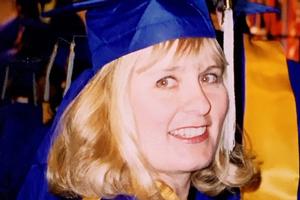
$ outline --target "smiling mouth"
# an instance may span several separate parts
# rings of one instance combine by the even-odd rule
[[[170,134],[177,137],[184,138],[191,138],[203,135],[205,134],[207,128],[206,127],[206,126],[202,127],[196,127],[198,128],[190,127],[177,129],[169,132],[169,134]]]
[[[201,142],[207,139],[209,134],[208,135],[207,127],[205,126],[201,127],[189,127],[177,129],[169,132],[169,134],[173,136],[178,139],[182,140],[190,144],[200,143]]]

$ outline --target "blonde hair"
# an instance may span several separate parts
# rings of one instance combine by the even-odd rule
[[[167,51],[176,44],[175,59],[188,55],[197,56],[201,52],[206,52],[215,58],[218,63],[225,65],[225,61],[222,52],[214,39],[195,38],[178,39],[161,43],[124,56],[105,65],[85,87],[81,92],[66,109],[57,128],[58,135],[54,142],[49,154],[47,176],[51,190],[66,196],[79,195],[85,197],[111,197],[121,194],[135,195],[139,199],[162,199],[151,175],[149,167],[138,149],[133,116],[127,94],[128,81],[135,66],[145,61],[150,66],[161,58],[163,52]],[[216,195],[226,188],[245,186],[258,171],[253,165],[251,157],[245,155],[243,148],[238,143],[232,152],[225,151],[221,140],[216,152],[214,161],[206,168],[192,173],[192,183],[199,190],[210,195]]]

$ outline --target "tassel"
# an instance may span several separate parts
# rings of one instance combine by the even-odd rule
[[[55,59],[55,58],[57,54],[58,44],[56,43],[54,47],[49,61],[46,69],[47,70],[46,73],[45,81],[44,96],[44,101],[47,102],[49,101],[50,95],[50,75]]]
[[[36,83],[36,79],[34,71],[32,75],[32,80],[33,94],[33,102],[36,107],[37,105],[37,98]]]
[[[6,91],[8,82],[9,70],[9,66],[7,66],[5,70],[5,75],[3,84],[1,96],[1,100],[4,100],[6,95]]]
[[[233,12],[231,8],[231,4],[230,0],[226,0],[226,7],[225,11],[223,27],[224,33],[224,40],[223,47],[225,56],[228,63],[225,73],[226,78],[225,81],[225,85],[228,91],[229,101],[229,106],[227,115],[224,124],[224,150],[232,151],[235,145],[235,141],[236,119],[235,101],[234,74],[234,29],[233,16]]]
[[[68,60],[68,64],[67,73],[66,83],[65,87],[64,94],[65,95],[69,88],[71,84],[72,75],[73,71],[74,60],[75,56],[75,50],[74,52],[75,46],[75,42],[74,39],[71,43],[70,48],[70,52]]]
[[[50,97],[50,75],[55,59],[57,54],[58,44],[57,42],[54,46],[53,50],[48,63],[46,70],[45,84],[43,101],[42,106],[43,116],[42,114],[43,120],[43,124],[47,124],[50,120],[51,121],[54,115],[54,113],[51,108],[49,101]]]

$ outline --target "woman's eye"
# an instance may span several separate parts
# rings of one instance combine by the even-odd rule
[[[221,78],[221,77],[216,74],[212,73],[208,73],[210,74],[205,74],[203,77],[202,75],[201,82],[210,84],[215,83],[216,83],[220,82]]]
[[[161,79],[156,82],[156,87],[161,88],[172,88],[176,86],[177,84],[177,80],[173,77],[165,77]]]

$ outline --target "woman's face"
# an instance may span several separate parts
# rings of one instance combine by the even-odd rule
[[[129,85],[130,89],[129,98],[133,111],[136,124],[139,147],[143,155],[151,166],[159,173],[173,174],[180,173],[188,173],[206,167],[211,161],[215,152],[227,109],[228,100],[222,77],[223,75],[224,66],[216,61],[216,56],[212,55],[212,51],[207,51],[210,47],[207,46],[202,48],[197,57],[193,55],[182,56],[180,59],[175,59],[174,54],[175,48],[173,47],[155,63],[151,66],[139,65],[134,68]]]

